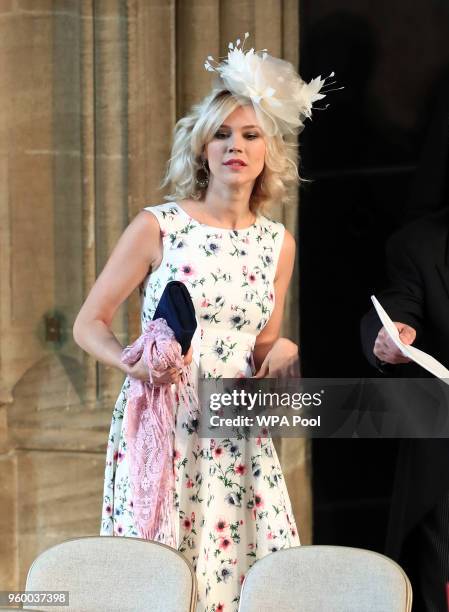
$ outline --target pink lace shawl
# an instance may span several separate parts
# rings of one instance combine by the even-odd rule
[[[126,437],[131,488],[135,521],[140,537],[151,540],[155,540],[177,548],[174,500],[174,438],[176,401],[171,384],[154,385],[151,381],[143,381],[129,377],[129,388],[127,394],[126,421],[124,425]],[[132,345],[125,348],[122,354],[122,363],[135,364],[143,355],[146,364],[152,369],[161,371],[171,366],[183,370],[177,388],[177,397],[190,415],[195,408],[192,398],[197,396],[187,392],[193,389],[190,366],[185,366],[179,343],[175,339],[173,332],[164,319],[160,318],[147,323],[144,332]]]

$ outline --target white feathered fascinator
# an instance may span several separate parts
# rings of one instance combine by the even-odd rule
[[[219,63],[210,55],[204,63],[206,70],[217,73],[218,77],[215,89],[228,90],[237,98],[241,98],[244,103],[251,101],[261,126],[268,135],[279,133],[283,135],[290,133],[297,134],[303,129],[305,118],[311,118],[313,103],[324,98],[329,89],[325,93],[322,88],[326,80],[334,76],[333,72],[322,80],[320,75],[307,83],[302,80],[291,63],[269,55],[266,49],[257,52],[252,48],[245,52],[244,44],[249,35],[247,31],[242,42],[239,38],[235,43],[230,42],[228,56]],[[336,81],[332,81],[325,86],[333,85]]]

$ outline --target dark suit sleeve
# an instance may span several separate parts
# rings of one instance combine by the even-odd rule
[[[387,244],[386,253],[387,272],[390,287],[376,296],[392,320],[410,325],[417,331],[417,341],[422,331],[424,299],[422,276],[420,270],[419,258],[414,247],[414,241],[412,236],[405,236],[401,233],[392,237]],[[374,344],[378,333],[382,326],[379,317],[373,307],[363,318],[361,322],[361,336],[363,352],[370,363],[376,367],[380,367],[373,353]]]

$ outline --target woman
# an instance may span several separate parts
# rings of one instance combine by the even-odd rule
[[[279,338],[285,298],[294,265],[295,241],[282,225],[261,215],[262,207],[286,197],[286,184],[298,180],[297,168],[283,135],[298,130],[311,108],[323,81],[316,80],[307,86],[288,63],[251,50],[245,53],[238,40],[225,61],[213,68],[209,58],[205,68],[218,72],[218,82],[210,94],[176,125],[173,150],[164,184],[171,183],[176,190],[167,203],[143,209],[126,229],[80,311],[74,327],[74,337],[80,346],[104,363],[120,368],[127,376],[149,381],[150,373],[142,359],[132,367],[121,363],[122,347],[110,330],[117,309],[137,286],[142,294],[142,324],[151,319],[164,288],[170,280],[181,280],[190,291],[201,329],[198,375],[205,378],[292,375],[295,371],[297,348],[289,339]],[[196,569],[199,587],[198,611],[237,610],[241,585],[248,568],[258,559],[275,550],[300,544],[279,462],[271,439],[199,439],[193,419],[188,417],[186,407],[178,399],[174,442],[175,504],[178,519],[176,545]],[[137,537],[129,477],[126,436],[127,378],[114,409],[107,454],[101,534]],[[180,371],[170,367],[163,372],[150,372],[155,383],[178,383]],[[183,359],[187,368],[192,360],[192,349]],[[276,98],[276,82],[281,96]]]

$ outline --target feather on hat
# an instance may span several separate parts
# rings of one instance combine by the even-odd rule
[[[261,126],[268,135],[279,133],[283,135],[290,133],[297,134],[303,129],[305,118],[311,118],[313,103],[325,97],[328,90],[324,93],[323,86],[327,79],[334,76],[333,72],[322,80],[320,75],[307,83],[303,81],[291,63],[268,54],[266,49],[257,52],[252,48],[245,52],[244,44],[249,35],[247,31],[242,43],[240,39],[229,43],[228,56],[219,63],[210,55],[204,63],[206,70],[217,73],[218,77],[214,88],[218,90],[228,90],[244,103],[251,101]],[[336,81],[326,84],[332,85]]]

